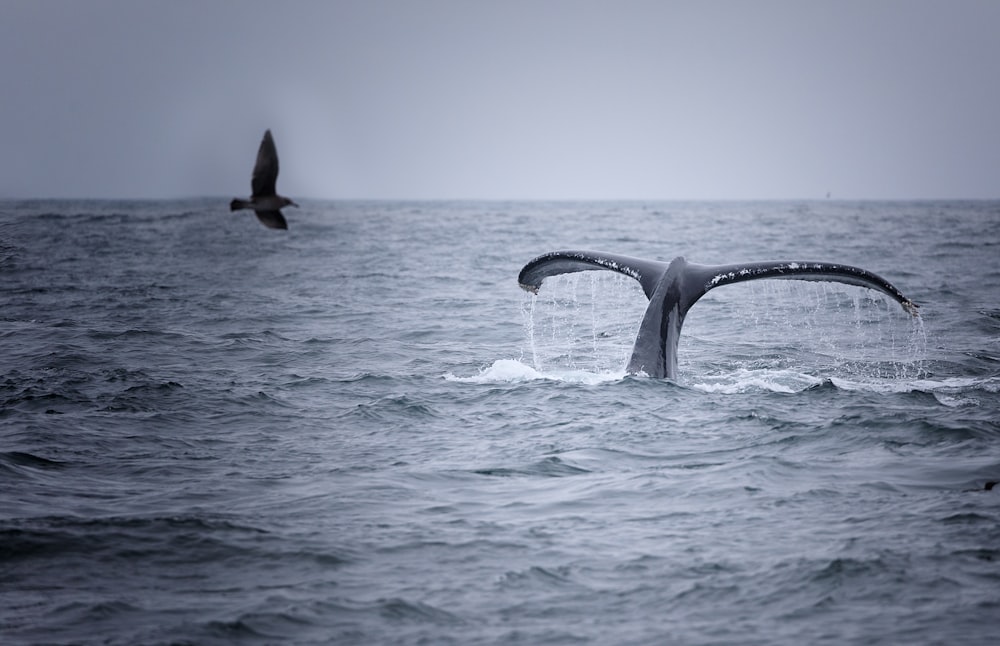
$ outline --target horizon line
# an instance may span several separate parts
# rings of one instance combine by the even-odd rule
[[[808,197],[603,197],[315,197],[307,196],[294,198],[300,201],[323,202],[529,202],[611,202],[626,203],[659,202],[783,202],[793,201],[814,202],[881,202],[1000,201],[1000,196],[994,197],[836,197],[832,196]],[[56,196],[52,197],[36,196],[0,196],[0,201],[110,201],[158,202],[204,200],[217,200],[227,203],[232,197],[221,195],[193,195],[177,197],[93,196]]]

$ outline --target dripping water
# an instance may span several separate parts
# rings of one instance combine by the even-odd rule
[[[758,280],[711,291],[689,311],[681,337],[679,363],[683,374],[720,374],[742,370],[793,370],[822,377],[883,380],[918,379],[925,375],[927,341],[922,319],[906,314],[893,299],[873,290],[832,282]],[[647,301],[636,280],[610,272],[588,271],[549,277],[537,295],[526,295],[521,307],[526,348],[521,355],[537,370],[584,370],[600,373],[624,372]]]

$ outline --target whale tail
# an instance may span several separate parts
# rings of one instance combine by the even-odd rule
[[[870,271],[853,266],[831,263],[792,261],[742,263],[723,265],[702,265],[689,263],[681,256],[668,263],[599,252],[582,251],[557,251],[537,257],[523,267],[518,278],[519,286],[536,294],[546,277],[566,273],[599,269],[615,271],[632,277],[640,283],[649,303],[640,326],[627,369],[628,374],[645,374],[651,377],[677,379],[677,349],[684,318],[691,307],[710,290],[723,285],[758,279],[785,279],[840,282],[880,291],[894,299],[911,315],[918,316],[918,306],[905,296],[893,285]]]

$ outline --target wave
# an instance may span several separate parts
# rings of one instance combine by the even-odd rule
[[[477,469],[472,472],[478,475],[497,477],[537,476],[546,477],[563,477],[591,473],[588,469],[572,465],[555,456],[550,456],[522,467],[511,468],[507,467],[500,467]]]
[[[447,380],[460,383],[487,384],[519,383],[539,381],[561,382],[573,384],[594,385],[617,383],[629,380],[649,381],[645,376],[628,376],[624,370],[609,372],[601,372],[578,369],[552,369],[540,370],[516,360],[502,359],[485,368],[477,375],[462,377],[449,373],[443,376]],[[818,387],[830,381],[789,369],[740,369],[728,374],[712,376],[699,376],[693,381],[683,381],[680,386],[708,393],[734,394],[759,391],[767,391],[781,393],[794,393]]]
[[[276,643],[305,638],[310,643],[358,643],[359,627],[363,625],[376,633],[385,632],[384,639],[375,638],[370,631],[364,642],[375,641],[417,643],[436,641],[427,638],[424,633],[430,626],[461,627],[467,623],[460,615],[423,601],[398,597],[379,598],[371,601],[361,601],[336,597],[332,599],[303,603],[296,599],[277,594],[268,597],[252,609],[235,612],[232,617],[203,621],[186,626],[181,630],[194,642],[223,640],[226,644],[234,640],[264,641]],[[409,639],[402,639],[400,631],[404,634],[415,632]]]
[[[167,567],[178,577],[196,575],[206,567],[237,568],[260,562],[283,563],[291,577],[295,570],[319,567],[336,568],[351,561],[353,557],[349,551],[322,545],[306,544],[292,545],[267,529],[233,518],[179,515],[175,516],[84,518],[69,516],[51,516],[0,521],[0,559],[10,566],[8,576],[10,581],[43,577],[39,570],[49,570],[49,563],[60,562],[67,568],[83,567],[83,560],[126,566],[141,561],[152,567]]]
[[[949,407],[978,406],[980,401],[975,394],[994,395],[1000,392],[1000,377],[953,377],[940,379],[881,377],[861,375],[855,376],[821,376],[788,368],[766,367],[762,368],[741,368],[715,374],[693,376],[677,384],[683,388],[714,394],[776,393],[791,394],[827,388],[848,392],[856,391],[880,394],[928,393],[936,397],[941,404]],[[507,384],[541,382],[557,382],[586,385],[601,385],[633,380],[647,381],[644,377],[632,377],[621,371],[603,372],[578,369],[537,369],[516,359],[498,359],[475,375],[463,376],[446,373],[443,378],[452,382],[472,384]]]
[[[462,383],[487,384],[513,383],[539,381],[552,381],[590,385],[622,381],[626,376],[625,372],[594,372],[576,369],[561,369],[540,371],[520,361],[511,359],[496,360],[491,366],[483,369],[478,375],[466,377],[460,377],[450,373],[444,375],[445,380]]]
[[[44,458],[30,453],[19,451],[6,451],[0,453],[0,471],[5,467],[14,470],[18,470],[23,467],[34,469],[51,470],[63,468],[68,465],[64,462]]]
[[[370,402],[359,403],[341,414],[342,419],[356,418],[379,422],[386,422],[392,420],[409,420],[425,418],[438,418],[442,416],[435,407],[428,402],[404,395],[382,397]]]
[[[941,404],[950,407],[978,406],[981,400],[975,395],[991,396],[1000,393],[1000,377],[952,377],[939,380],[927,379],[899,380],[856,380],[841,378],[832,378],[831,381],[838,389],[846,391],[863,391],[887,394],[926,393],[933,395]]]
[[[769,369],[740,369],[728,374],[706,377],[699,377],[697,382],[689,384],[691,388],[707,393],[738,394],[750,392],[798,393],[820,387],[829,382],[818,377],[788,369]]]

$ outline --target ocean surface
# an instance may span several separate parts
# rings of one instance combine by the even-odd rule
[[[1000,202],[321,202],[286,210],[290,231],[266,230],[249,212],[231,213],[224,198],[183,201],[0,201],[0,644],[988,644],[1000,635],[1000,491],[984,488],[1000,477]],[[517,287],[520,266],[543,252],[575,248],[704,263],[768,260],[819,260],[859,265],[884,277],[922,307],[919,320],[876,292],[834,283],[759,281],[718,288],[692,308],[682,333],[678,382],[623,374],[645,301],[637,282],[612,272],[585,272],[548,279],[536,297]]]

